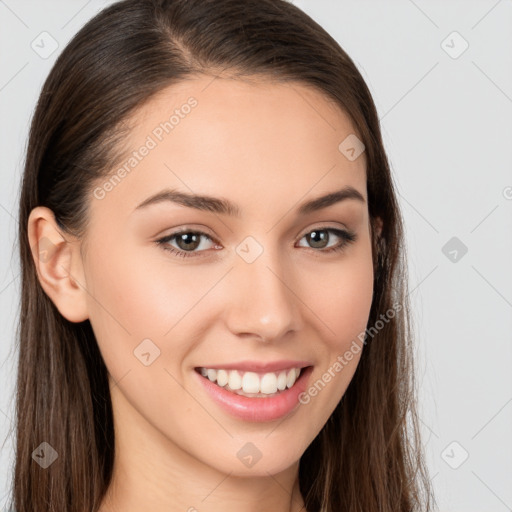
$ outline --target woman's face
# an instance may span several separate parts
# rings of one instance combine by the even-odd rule
[[[148,460],[148,453],[172,454],[172,458],[240,476],[276,474],[295,463],[322,428],[347,389],[360,359],[360,333],[366,329],[373,293],[373,274],[364,153],[360,154],[349,118],[318,92],[299,84],[254,83],[201,76],[168,88],[140,109],[126,143],[127,157],[93,190],[83,270],[86,283],[88,315],[109,373],[117,441],[126,453],[133,451]],[[357,192],[340,201],[310,202],[349,187]],[[229,386],[247,391],[245,398]],[[294,368],[302,368],[297,382]],[[264,397],[249,395],[263,390]]]

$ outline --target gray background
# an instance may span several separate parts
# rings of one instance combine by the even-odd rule
[[[368,83],[376,103],[405,221],[410,273],[410,291],[416,336],[420,411],[429,466],[440,511],[512,511],[512,341],[512,280],[511,275],[512,235],[512,0],[460,1],[294,0],[297,4],[331,33],[354,60]],[[26,1],[0,0],[0,152],[2,156],[0,176],[0,323],[4,331],[0,348],[0,447],[0,508],[6,503],[13,460],[12,418],[16,360],[15,332],[20,284],[17,253],[13,249],[16,235],[18,190],[30,117],[43,82],[59,52],[88,19],[110,1]],[[52,37],[59,46],[50,56],[39,54],[51,50]],[[30,45],[39,43],[38,53]]]

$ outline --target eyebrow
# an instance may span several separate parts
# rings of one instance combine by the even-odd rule
[[[237,217],[241,217],[241,210],[235,203],[223,198],[219,198],[203,195],[192,194],[170,189],[165,189],[153,195],[146,199],[136,207],[134,211],[140,210],[150,205],[166,202],[175,203],[189,208]],[[326,208],[339,202],[352,199],[365,203],[363,195],[351,185],[341,189],[316,198],[301,204],[297,210],[298,215],[302,216]]]

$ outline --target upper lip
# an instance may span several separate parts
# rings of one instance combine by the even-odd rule
[[[232,363],[206,365],[201,367],[212,369],[227,369],[257,372],[273,372],[293,368],[303,368],[311,365],[311,362],[306,361],[288,360],[280,360],[278,361],[265,362],[257,361],[243,361]]]

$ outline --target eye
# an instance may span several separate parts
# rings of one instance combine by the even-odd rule
[[[201,256],[197,253],[205,252],[205,248],[201,240],[203,237],[213,243],[213,239],[207,234],[201,231],[183,230],[163,237],[155,242],[166,251],[181,257],[192,257]],[[312,244],[309,249],[321,249],[315,252],[329,253],[343,250],[347,245],[356,241],[357,237],[355,233],[339,229],[326,227],[321,227],[313,230],[304,235],[301,239],[306,239],[309,244]],[[335,238],[341,239],[336,245],[330,247],[326,244],[332,239],[330,234],[334,234]],[[174,240],[178,247],[174,247],[168,244]],[[195,250],[200,248],[203,250]]]
[[[201,240],[201,236],[211,241],[213,241],[211,237],[205,233],[200,231],[184,230],[163,237],[155,242],[165,250],[182,257],[196,256],[195,249],[202,247]],[[172,240],[176,240],[177,249],[167,244]]]
[[[344,230],[333,228],[325,227],[317,228],[303,236],[312,247],[314,249],[323,249],[319,252],[327,253],[341,251],[349,244],[356,241],[357,237],[355,233]],[[341,240],[336,245],[329,247],[326,244],[330,241],[331,237],[329,233],[333,233],[335,237]]]

